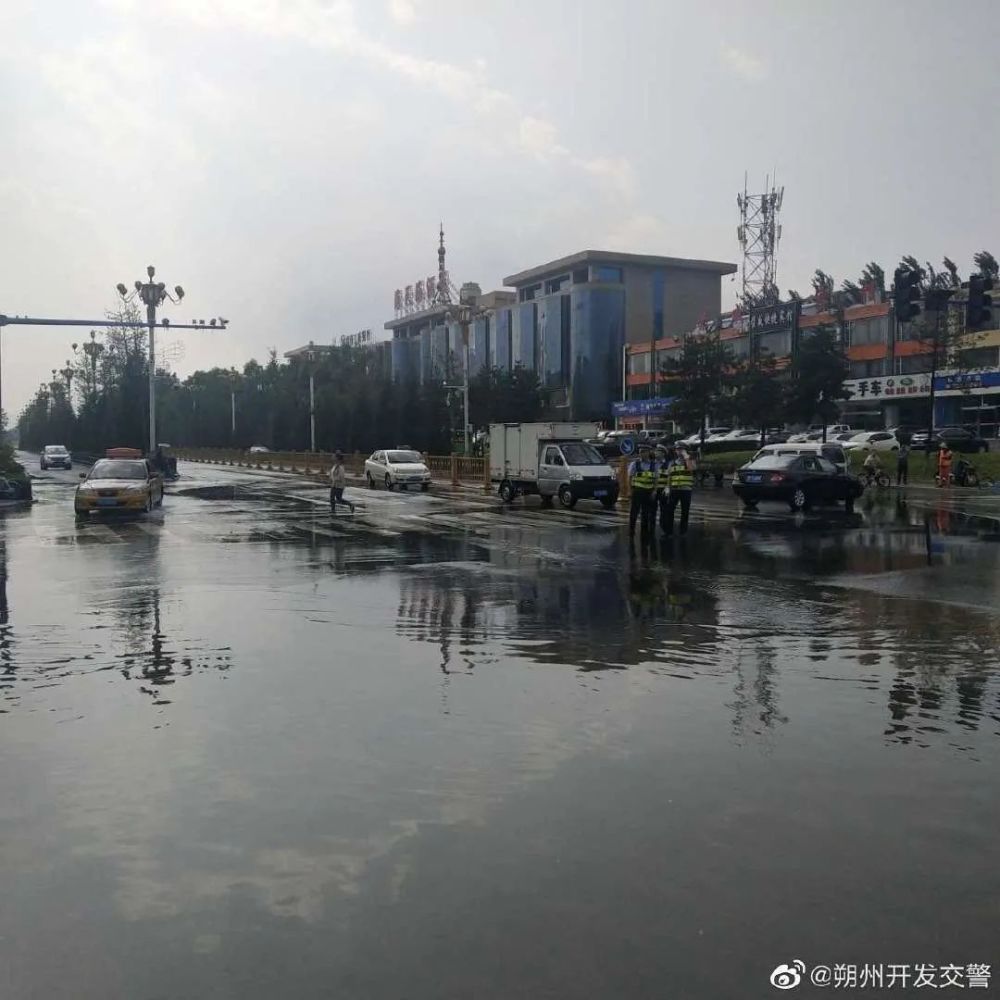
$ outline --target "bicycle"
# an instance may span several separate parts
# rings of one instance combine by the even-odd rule
[[[882,489],[889,488],[891,481],[889,474],[882,470],[877,471],[869,470],[864,470],[861,479],[863,488],[867,489],[874,485]]]

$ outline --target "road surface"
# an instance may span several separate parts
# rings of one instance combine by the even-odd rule
[[[161,512],[76,525],[71,505],[78,469],[39,477],[34,508],[0,517],[0,709],[5,739],[0,788],[0,924],[5,998],[257,998],[768,997],[771,971],[782,963],[989,963],[996,958],[996,775],[1000,760],[1000,547],[988,508],[971,517],[944,495],[874,497],[856,515],[740,515],[727,494],[699,493],[690,536],[630,554],[620,515],[502,506],[476,493],[440,496],[351,489],[360,513],[330,517],[323,489],[295,477],[184,464]]]

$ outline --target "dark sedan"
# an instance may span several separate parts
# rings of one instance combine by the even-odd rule
[[[848,513],[853,510],[854,501],[864,492],[860,481],[855,477],[839,472],[834,464],[817,455],[763,455],[739,469],[732,488],[747,509],[754,509],[760,501],[786,502],[793,511],[806,510],[813,506],[834,504],[843,502]]]
[[[989,446],[986,440],[978,436],[975,432],[959,426],[940,427],[931,435],[929,450],[935,451],[939,449],[942,442],[946,442],[950,450],[961,453],[975,453],[987,451]],[[928,434],[926,430],[914,432],[911,437],[911,448],[915,451],[927,449]]]

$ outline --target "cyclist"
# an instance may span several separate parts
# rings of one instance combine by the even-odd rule
[[[866,485],[870,485],[877,481],[878,477],[882,471],[881,462],[876,452],[872,449],[867,456],[863,464],[863,468],[865,473]]]

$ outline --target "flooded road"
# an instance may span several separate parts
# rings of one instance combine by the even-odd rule
[[[159,513],[137,520],[74,525],[68,477],[38,481],[36,507],[0,519],[0,721],[4,751],[0,790],[0,996],[18,998],[257,998],[766,997],[779,963],[991,963],[997,959],[1000,726],[1000,546],[989,540],[995,527],[941,508],[933,516],[929,567],[924,511],[895,501],[846,520],[737,517],[724,505],[700,514],[689,537],[630,556],[619,518],[584,512],[498,511],[493,501],[361,493],[360,516],[332,518],[309,486],[189,466]]]

